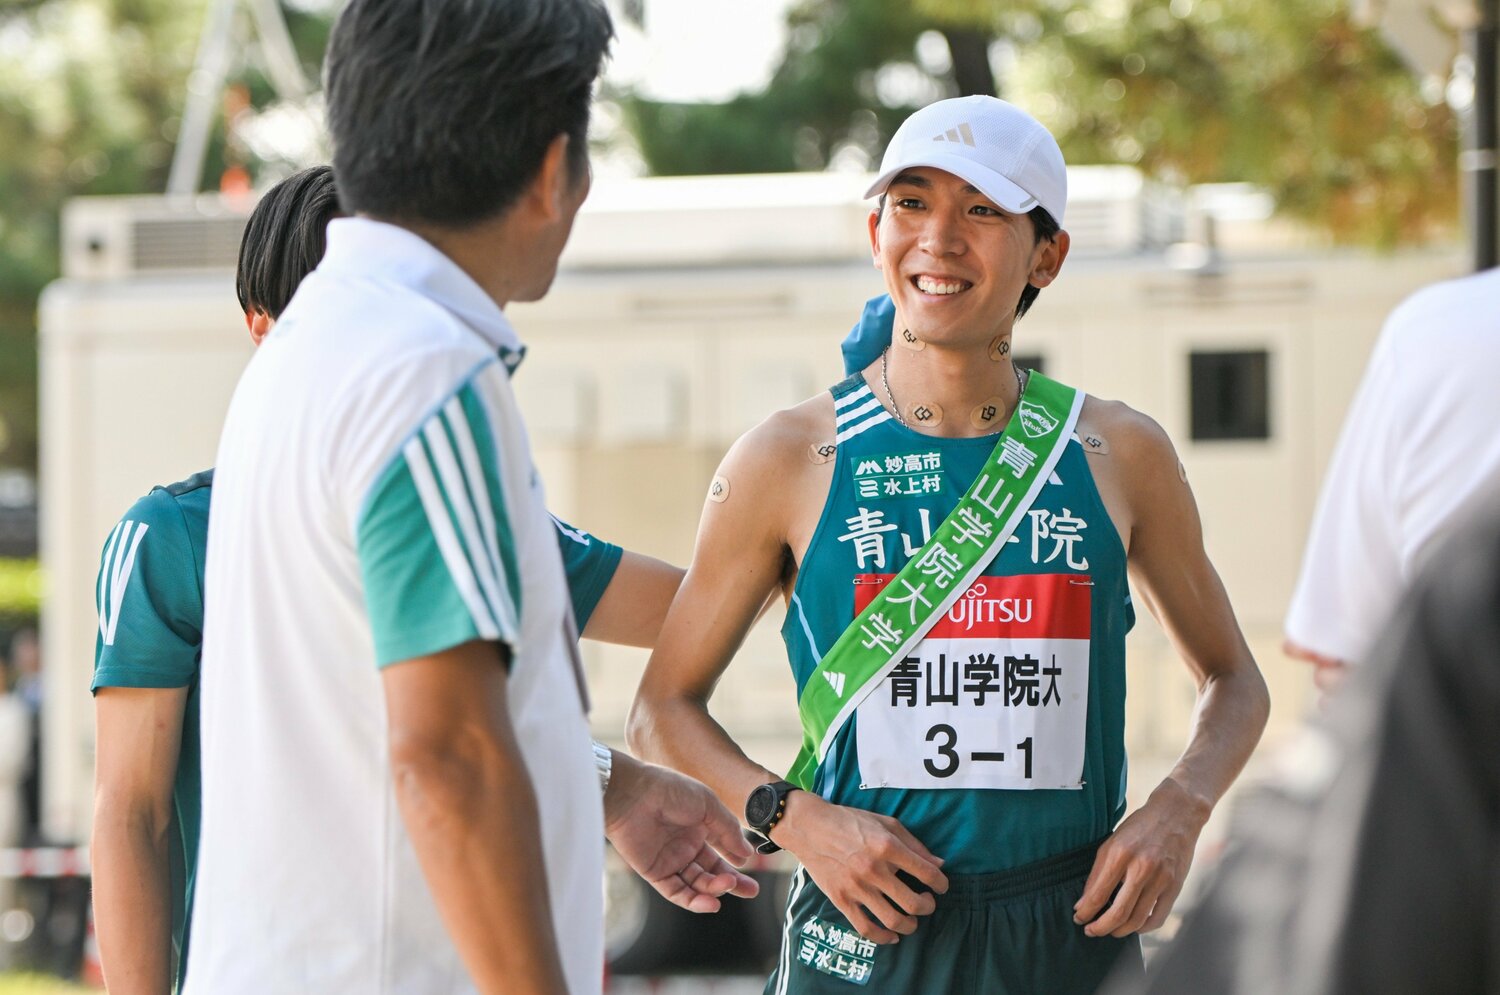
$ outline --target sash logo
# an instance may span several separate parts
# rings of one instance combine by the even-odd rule
[[[826,671],[822,675],[833,689],[836,695],[841,698],[843,696],[846,679],[845,674]]]
[[[1058,424],[1057,420],[1051,416],[1042,408],[1028,401],[1023,399],[1018,408],[1021,420],[1021,425],[1026,434],[1033,438],[1042,438],[1055,430]]]

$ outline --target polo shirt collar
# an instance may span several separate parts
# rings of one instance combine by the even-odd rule
[[[434,246],[408,229],[364,217],[337,218],[328,225],[325,255],[318,268],[331,273],[392,282],[408,288],[448,310],[488,342],[496,350],[507,369],[513,373],[524,357],[525,346],[501,309],[466,272]]]

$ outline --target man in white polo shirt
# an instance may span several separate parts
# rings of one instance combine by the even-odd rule
[[[1420,289],[1390,314],[1373,352],[1326,473],[1286,624],[1288,654],[1313,664],[1316,684],[1325,692],[1335,686],[1348,668],[1369,654],[1428,554],[1485,509],[1484,499],[1500,476],[1500,435],[1493,428],[1500,416],[1500,394],[1492,385],[1500,364],[1500,270],[1490,270]]]
[[[204,811],[188,994],[339,993],[598,992],[602,981],[602,836],[672,900],[701,912],[717,908],[719,895],[755,890],[713,850],[749,856],[734,819],[695,781],[590,746],[584,684],[560,555],[509,378],[525,350],[500,308],[545,295],[587,184],[588,97],[612,30],[599,0],[351,0],[334,29],[327,60],[327,97],[342,202],[353,217],[330,225],[327,253],[249,365],[232,401],[219,453],[208,550],[202,691]]]

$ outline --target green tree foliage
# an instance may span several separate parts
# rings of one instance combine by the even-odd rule
[[[1346,0],[1288,0],[1279,4],[1240,0],[1020,0],[1000,6],[989,0],[810,0],[792,10],[790,46],[767,89],[718,105],[661,104],[635,98],[624,102],[648,169],[658,174],[827,168],[841,147],[857,149],[872,163],[903,116],[926,99],[979,89],[973,84],[975,48],[997,38],[1012,68],[1005,76],[1009,97],[1032,110],[1056,132],[1071,163],[1129,163],[1168,183],[1247,181],[1269,189],[1282,213],[1305,221],[1339,241],[1388,247],[1448,233],[1457,210],[1457,124],[1446,104],[1424,97],[1423,88],[1375,31],[1353,24]],[[929,91],[921,101],[883,99],[882,76],[898,71],[927,77]],[[923,32],[938,32],[949,42],[952,69],[922,68],[916,53]]]
[[[149,193],[163,191],[208,0],[0,0],[0,465],[34,468],[36,459],[36,301],[42,287],[59,274],[59,213],[65,200],[80,195]],[[289,21],[303,61],[315,66],[326,32],[326,15],[290,12]],[[259,103],[268,98],[269,88],[252,64],[236,75]],[[204,174],[216,177],[225,164],[222,128],[218,132]]]
[[[878,160],[881,148],[902,119],[927,99],[903,100],[889,82],[882,86],[882,71],[916,84],[918,98],[950,95],[952,85],[921,70],[914,51],[919,34],[943,26],[905,0],[808,0],[790,10],[788,47],[770,84],[763,92],[743,95],[723,104],[680,104],[628,97],[621,102],[627,122],[651,173],[662,175],[826,169],[841,148]]]
[[[1387,247],[1431,238],[1452,228],[1458,204],[1457,123],[1446,104],[1424,98],[1420,83],[1374,30],[1354,25],[1345,0],[1299,0],[1270,4],[1193,0],[1123,0],[1113,4],[1088,4],[1053,12],[1038,35],[1027,42],[1017,75],[1018,101],[1035,102],[1058,130],[1070,161],[1132,163],[1154,176],[1177,182],[1248,181],[1270,190],[1281,212],[1323,229],[1336,240]]]

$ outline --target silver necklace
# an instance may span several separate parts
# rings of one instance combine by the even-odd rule
[[[888,379],[888,357],[890,348],[888,344],[882,352],[881,378],[883,387],[891,408],[899,424],[907,428],[911,427],[904,416],[892,393]],[[1013,365],[1013,373],[1015,374],[1018,390],[1017,404],[1019,404],[1020,397],[1024,393],[1025,381],[1019,368]]]

